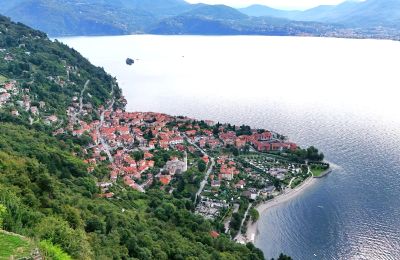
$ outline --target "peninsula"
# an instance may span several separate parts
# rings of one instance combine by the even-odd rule
[[[237,126],[229,124],[152,112],[125,112],[126,101],[115,79],[103,70],[92,65],[77,52],[58,42],[51,42],[45,34],[0,16],[0,158],[0,228],[13,233],[6,239],[13,239],[15,234],[23,235],[29,243],[27,250],[33,249],[32,255],[61,255],[77,259],[131,258],[146,259],[197,258],[206,259],[216,256],[228,259],[263,259],[263,253],[251,244],[241,245],[232,241],[246,233],[247,223],[257,220],[258,213],[254,207],[282,193],[308,182],[312,171],[326,170],[330,166],[323,162],[324,155],[313,147],[302,149],[282,135],[266,129],[255,129],[245,125]]]

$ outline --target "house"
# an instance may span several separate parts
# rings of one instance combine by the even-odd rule
[[[246,140],[243,138],[240,137],[235,139],[235,144],[236,148],[241,149],[239,148],[243,148],[246,144]]]
[[[35,115],[39,114],[39,109],[37,107],[33,106],[30,108],[31,113]]]
[[[228,165],[224,164],[222,164],[220,170],[219,179],[222,180],[233,180],[234,175],[239,174],[239,171],[234,167],[228,167]]]
[[[185,132],[187,136],[195,136],[197,132],[196,130],[189,130]]]
[[[155,164],[155,161],[151,160],[148,160],[147,162],[146,160],[146,164],[148,168],[153,168]]]
[[[235,132],[231,131],[230,131],[226,133],[221,133],[219,134],[219,138],[223,141],[224,145],[234,145],[236,137],[237,137]]]
[[[56,123],[58,120],[57,116],[55,115],[50,115],[52,116],[48,116],[45,120],[45,123],[48,124]]]
[[[169,145],[174,145],[181,144],[185,141],[184,140],[182,137],[178,136],[175,137],[170,139],[169,141]]]
[[[116,170],[115,170],[111,172],[110,175],[110,180],[114,182],[117,180],[118,175],[118,171]]]
[[[4,58],[5,61],[13,61],[14,59],[11,55],[7,54]]]
[[[160,175],[160,179],[159,177],[160,182],[164,185],[168,185],[170,182],[172,177],[170,176],[172,175]]]
[[[219,233],[215,231],[211,231],[210,234],[211,237],[215,239],[219,237]]]
[[[203,138],[199,140],[199,145],[202,149],[203,148],[206,146],[206,140]]]
[[[114,195],[114,193],[110,192],[108,193],[100,194],[99,197],[102,198],[112,198]]]
[[[204,135],[209,136],[209,137],[213,136],[213,132],[209,130],[203,130]]]
[[[187,161],[181,161],[177,159],[179,158],[174,158],[166,163],[163,170],[167,172],[171,175],[174,176],[175,174],[179,174],[184,172],[187,171]]]
[[[129,127],[127,126],[120,126],[116,128],[116,131],[121,135],[129,135],[130,131]]]
[[[239,182],[235,184],[235,187],[238,189],[243,189],[246,184],[244,180],[240,180]]]
[[[0,95],[0,102],[5,102],[12,96],[8,93],[4,93]]]
[[[153,154],[149,153],[150,152],[145,152],[144,155],[144,159],[148,159],[153,158]]]
[[[245,190],[242,194],[244,194],[242,195],[252,200],[256,200],[258,196],[258,191],[256,189],[252,188],[250,190],[249,188],[246,192]]]
[[[267,131],[264,132],[259,134],[255,134],[256,139],[260,141],[267,141],[271,140],[273,136],[271,132]]]
[[[202,158],[202,159],[207,165],[209,162],[209,157],[206,155],[205,154]]]
[[[220,141],[216,139],[212,138],[210,138],[207,142],[207,143],[211,149],[215,149],[217,147],[221,145]]]
[[[269,186],[261,190],[261,195],[265,197],[268,196],[272,195],[272,194],[276,189],[276,187],[271,185],[272,186]]]
[[[213,187],[217,188],[221,186],[221,182],[217,180],[212,180],[211,183],[211,187]]]
[[[186,150],[185,146],[181,144],[179,144],[175,146],[176,149],[182,152]]]
[[[167,139],[163,139],[159,141],[159,146],[164,149],[167,149],[168,148],[169,140]]]
[[[111,182],[101,182],[97,183],[97,186],[101,188],[102,189],[107,189],[113,185]]]
[[[262,152],[267,152],[271,150],[271,144],[267,142],[256,141],[252,141],[253,146],[254,146],[256,150],[257,148],[257,151]]]

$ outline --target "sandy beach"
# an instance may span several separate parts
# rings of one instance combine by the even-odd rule
[[[310,177],[301,184],[293,189],[286,189],[284,193],[264,203],[259,204],[256,208],[259,212],[261,216],[265,211],[282,203],[289,201],[317,181],[314,177]],[[258,221],[252,224],[250,220],[247,227],[247,231],[245,236],[241,236],[238,238],[238,242],[242,243],[253,242],[253,244],[258,233]]]

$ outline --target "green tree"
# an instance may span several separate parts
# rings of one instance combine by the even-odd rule
[[[199,160],[198,163],[198,169],[200,172],[204,172],[205,171],[207,167],[206,163],[202,160]]]
[[[238,156],[239,155],[239,151],[236,147],[232,147],[231,150],[234,156]]]
[[[289,256],[285,255],[282,253],[281,253],[278,258],[277,260],[291,260],[293,259]],[[270,259],[273,260],[274,260],[274,258]]]
[[[83,259],[91,258],[92,254],[86,235],[83,231],[79,230],[75,230],[71,228],[67,222],[59,218],[55,217],[46,217],[39,223],[35,229],[35,233],[39,238],[41,240],[47,240],[56,245],[60,245],[64,250],[74,258]]]
[[[255,222],[259,219],[260,215],[257,209],[253,208],[251,208],[249,212],[250,216],[252,221]]]
[[[133,156],[136,161],[139,161],[143,159],[144,158],[144,154],[143,151],[135,151],[134,153],[133,151]]]
[[[2,229],[3,225],[3,220],[7,212],[7,208],[2,204],[0,204],[0,229]]]

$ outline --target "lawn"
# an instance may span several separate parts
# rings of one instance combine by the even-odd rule
[[[313,176],[318,177],[327,170],[320,167],[314,167],[316,168],[312,168],[311,170],[313,174]]]
[[[7,234],[0,231],[0,260],[8,260],[12,255],[14,258],[18,258],[25,257],[29,256],[34,247],[30,241],[21,237],[14,235]]]
[[[5,76],[0,75],[0,84],[2,84],[6,82],[7,80],[8,82],[8,78],[4,77]]]

